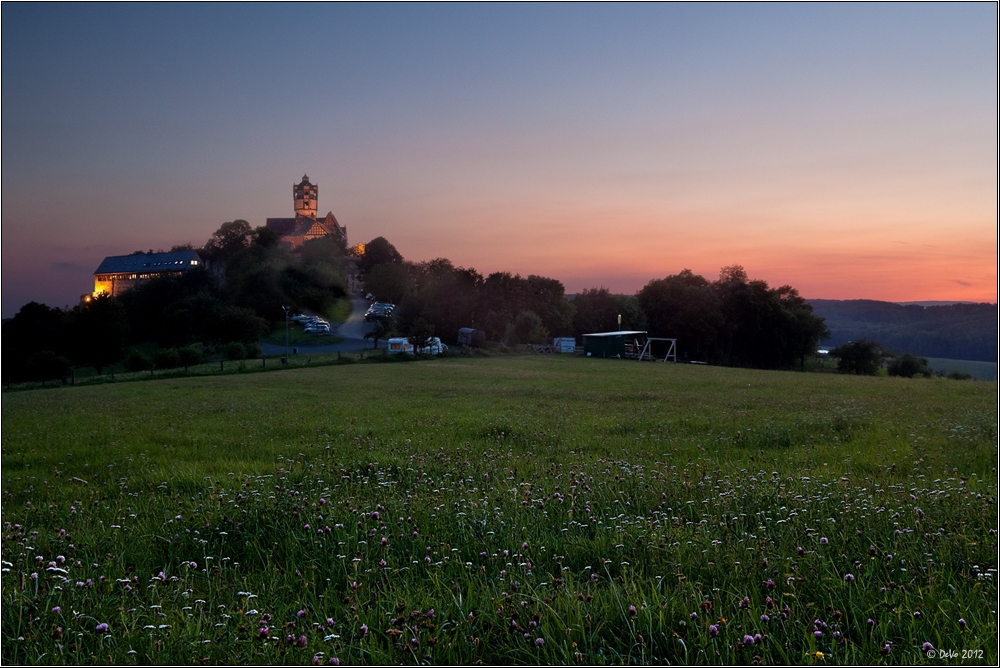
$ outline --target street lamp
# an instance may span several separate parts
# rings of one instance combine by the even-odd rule
[[[283,362],[284,364],[288,364],[288,357],[287,359],[289,343],[288,345],[289,319],[289,317],[291,306],[281,306],[285,314],[286,325],[285,338],[285,354]]]

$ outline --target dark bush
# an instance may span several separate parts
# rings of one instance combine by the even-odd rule
[[[223,345],[222,350],[223,357],[227,360],[241,360],[246,359],[247,355],[246,347],[241,343],[237,341],[234,341]]]
[[[44,350],[30,356],[24,363],[22,380],[41,381],[61,378],[70,374],[71,366],[67,358],[49,350]]]
[[[137,350],[134,349],[129,351],[124,360],[124,363],[127,369],[134,372],[149,370],[153,362],[150,357]]]
[[[917,357],[909,353],[906,353],[901,356],[894,359],[888,365],[887,369],[889,376],[897,376],[911,378],[916,375],[928,377],[932,374],[926,358]]]
[[[157,351],[153,359],[156,368],[163,369],[171,369],[181,366],[180,355],[176,349],[167,349],[163,350]]]
[[[207,360],[202,344],[192,344],[178,349],[179,360],[181,365],[185,367],[202,363]]]

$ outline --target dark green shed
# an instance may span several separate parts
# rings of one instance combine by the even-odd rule
[[[614,331],[601,333],[584,334],[583,338],[585,355],[593,357],[610,358],[625,358],[637,354],[642,347],[641,340],[645,339],[646,331]]]

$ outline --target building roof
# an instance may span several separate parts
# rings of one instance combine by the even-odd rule
[[[631,335],[645,335],[647,331],[636,331],[631,330],[627,331],[617,331],[598,333],[583,334],[584,337],[611,337]]]
[[[284,217],[280,218],[266,218],[266,227],[283,236],[289,234],[295,230],[297,218],[291,217],[291,218]]]
[[[106,257],[95,271],[95,274],[137,272],[177,271],[188,269],[193,266],[191,261],[196,261],[199,265],[203,261],[196,251],[191,250],[157,253],[148,253]]]

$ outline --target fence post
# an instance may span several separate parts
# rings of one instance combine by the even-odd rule
[[[223,372],[224,372],[224,360],[221,360],[220,358],[220,371]]]

